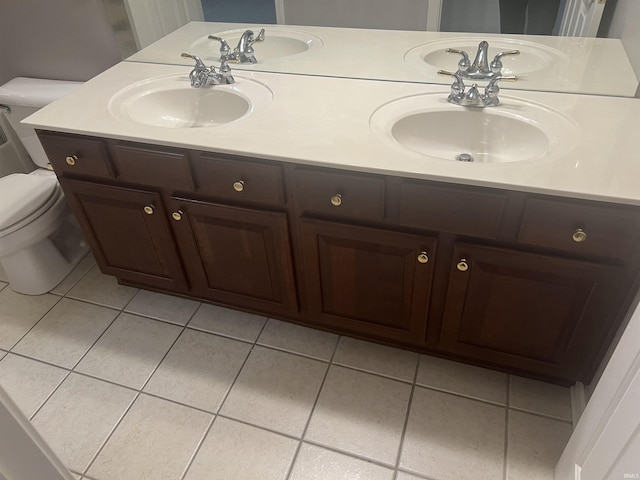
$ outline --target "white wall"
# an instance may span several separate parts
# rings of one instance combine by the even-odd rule
[[[85,81],[120,61],[121,57],[102,0],[0,0],[0,85],[17,76],[28,76],[40,78]]]
[[[637,76],[640,77],[640,0],[618,0],[610,26],[608,36],[612,38],[621,38],[624,47]],[[640,88],[636,96],[640,98]]]

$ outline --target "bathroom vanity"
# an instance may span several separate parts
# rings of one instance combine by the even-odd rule
[[[557,382],[590,381],[640,288],[640,166],[635,159],[640,140],[633,132],[640,121],[640,104],[632,99],[522,91],[501,93],[501,107],[472,111],[446,102],[448,86],[242,71],[234,73],[237,83],[206,90],[172,83],[187,78],[190,67],[124,62],[103,73],[70,95],[30,117],[73,210],[102,271],[117,277],[121,283],[198,299],[371,340]],[[194,109],[218,95],[220,110],[232,110],[220,92],[245,98],[251,107],[239,116],[226,120],[196,111],[191,125],[169,125],[177,110]],[[465,127],[483,131],[489,145],[475,163],[455,162],[445,144],[460,137],[461,149],[475,149],[473,142],[464,145]],[[406,142],[397,135],[403,120],[416,116],[430,130],[440,123],[448,127],[427,142],[409,131]],[[253,83],[263,86],[270,94],[246,92]]]

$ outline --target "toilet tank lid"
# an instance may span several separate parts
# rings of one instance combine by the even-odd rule
[[[69,93],[83,83],[81,82],[40,79],[21,77],[17,77],[0,86],[0,103],[9,105],[40,108]]]
[[[56,177],[46,177],[19,173],[15,173],[0,178],[0,231],[14,224],[30,215],[43,205],[56,191],[58,184]]]

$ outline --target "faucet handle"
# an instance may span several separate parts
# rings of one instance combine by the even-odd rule
[[[462,50],[451,48],[447,48],[447,53],[455,53],[461,55],[461,58],[458,63],[458,70],[463,71],[467,71],[470,66],[470,61],[469,56],[467,52]]]
[[[262,28],[257,36],[255,36],[253,42],[259,42],[264,41],[265,37],[265,30],[266,29]]]
[[[449,98],[449,100],[459,98],[463,96],[465,91],[465,85],[461,76],[459,72],[451,72],[443,70],[438,70],[438,74],[442,75],[451,76],[455,78],[451,86],[451,92]]]
[[[484,97],[486,106],[496,106],[500,104],[498,97],[500,90],[499,86],[496,84],[500,81],[517,81],[519,77],[515,76],[504,76],[498,75],[491,79],[485,88]]]
[[[501,60],[503,56],[516,56],[520,54],[520,50],[513,50],[509,51],[501,52],[496,55],[491,63],[490,68],[492,72],[496,74],[500,74],[503,64]]]
[[[181,57],[188,58],[190,58],[194,60],[196,64],[197,69],[198,68],[202,67],[203,68],[207,68],[201,58],[195,55],[183,52],[182,54],[181,52]]]

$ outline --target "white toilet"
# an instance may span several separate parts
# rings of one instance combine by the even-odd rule
[[[14,145],[12,149],[4,151],[0,148],[0,170],[4,176],[0,177],[0,262],[9,282],[10,288],[18,293],[37,295],[50,291],[68,274],[88,250],[80,229],[69,209],[55,175],[48,167],[48,159],[33,129],[19,123],[23,119],[37,110],[76,88],[81,83],[25,78],[18,77],[0,86],[0,114],[5,116],[12,130],[5,136],[21,142],[24,147]],[[20,162],[15,162],[15,152],[24,152],[24,148],[31,158],[22,158]]]

